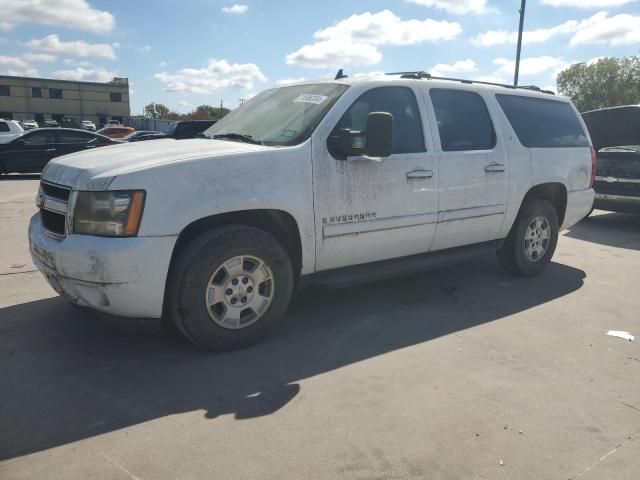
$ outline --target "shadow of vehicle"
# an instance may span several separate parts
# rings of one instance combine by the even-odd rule
[[[613,213],[596,211],[596,213],[580,222],[571,228],[565,235],[572,238],[618,248],[622,248],[636,250],[640,250],[640,214]]]
[[[40,179],[40,175],[39,173],[37,174],[0,174],[0,181],[7,180],[38,180]]]
[[[254,347],[221,355],[196,350],[184,341],[166,336],[124,332],[111,321],[74,307],[57,297],[0,309],[0,390],[2,394],[0,404],[0,460],[32,453],[173,414],[203,409],[208,419],[231,413],[238,420],[268,415],[286,406],[301,391],[300,381],[333,370],[518,313],[569,294],[580,289],[586,276],[583,271],[554,262],[537,278],[513,278],[503,275],[492,256],[477,259],[469,263],[391,280],[337,290],[307,290],[298,294],[280,328],[270,337]]]

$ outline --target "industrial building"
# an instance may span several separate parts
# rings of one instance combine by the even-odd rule
[[[127,124],[130,114],[129,87],[128,78],[114,78],[111,82],[104,83],[23,77],[0,75],[0,118],[20,120],[32,119],[41,124],[48,119],[56,120],[61,123],[65,120],[72,120],[79,124],[81,120],[91,120],[99,127],[105,125],[112,119]]]

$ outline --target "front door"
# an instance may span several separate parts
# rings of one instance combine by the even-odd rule
[[[354,86],[346,92],[332,113],[325,119],[329,124],[318,130],[313,140],[314,203],[316,230],[316,267],[317,271],[427,252],[434,234],[437,220],[437,171],[431,147],[430,135],[426,135],[426,110],[423,102],[414,89],[406,86],[383,86],[366,90],[362,87]],[[379,161],[356,157],[340,160],[330,153],[327,144],[328,137],[342,129],[348,129],[352,132],[361,132],[364,139],[368,115],[372,112],[387,112],[393,115],[394,134],[392,155]]]
[[[46,163],[45,157],[49,155],[51,150],[55,150],[55,137],[52,130],[38,130],[22,135],[19,139],[12,141],[3,161],[6,163],[8,171],[28,173],[33,172],[40,172]]]
[[[484,242],[497,239],[505,216],[508,191],[508,160],[502,140],[498,137],[486,103],[482,96],[476,92],[459,89],[432,88],[423,92],[431,103],[430,115],[437,128],[439,139],[436,143],[439,183],[439,219],[436,233],[431,250],[437,250]]]

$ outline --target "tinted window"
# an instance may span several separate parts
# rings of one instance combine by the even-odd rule
[[[449,151],[489,150],[494,148],[496,143],[495,131],[484,100],[476,93],[467,91],[443,89],[430,89],[430,95],[433,105],[438,126],[442,151]]]
[[[37,144],[50,144],[55,143],[55,134],[51,131],[39,131],[29,134],[27,134],[21,137],[27,144],[39,145]]]
[[[60,143],[86,143],[93,139],[94,137],[88,133],[71,131],[61,131],[57,133],[59,134],[58,141]]]
[[[372,112],[387,112],[393,116],[393,141],[392,154],[399,154],[425,152],[423,129],[415,96],[411,89],[404,87],[379,87],[368,91],[362,95],[355,101],[337,124],[332,135],[336,134],[339,130],[344,129],[366,133],[368,114]]]
[[[584,147],[589,146],[588,140],[575,112],[568,103],[555,100],[499,94],[495,96],[523,146],[533,148]]]
[[[10,94],[10,87],[7,85],[0,85],[0,96],[9,96]]]
[[[111,92],[110,95],[110,101],[113,102],[121,102],[122,100],[122,95],[121,93]]]
[[[5,122],[0,122],[0,132],[9,132],[10,130],[9,125]]]
[[[62,99],[63,97],[62,93],[62,89],[52,88],[50,88],[49,91],[49,97],[53,99]]]
[[[32,97],[37,98],[41,98],[42,96],[42,91],[40,87],[33,87],[32,90]]]

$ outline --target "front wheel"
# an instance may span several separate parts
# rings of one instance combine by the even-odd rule
[[[175,324],[182,333],[195,344],[206,349],[224,351],[239,349],[255,343],[271,332],[286,311],[293,291],[294,277],[290,260],[286,252],[276,239],[264,231],[247,226],[231,225],[206,232],[195,238],[181,251],[172,270],[169,287],[169,311]]]
[[[504,244],[498,251],[498,257],[503,267],[510,273],[525,276],[531,276],[539,274],[551,260],[555,252],[559,233],[559,224],[556,210],[548,201],[540,199],[532,199],[522,208],[510,233]]]

